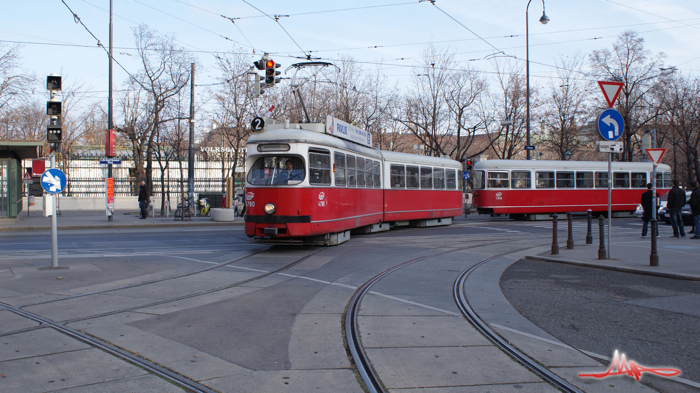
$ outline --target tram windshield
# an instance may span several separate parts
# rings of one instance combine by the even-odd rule
[[[304,163],[301,158],[292,156],[266,156],[258,158],[252,166],[247,175],[247,183],[254,185],[293,185],[301,183],[305,177]]]

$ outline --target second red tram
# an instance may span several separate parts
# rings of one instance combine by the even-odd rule
[[[351,230],[370,232],[388,230],[391,225],[409,225],[420,226],[449,225],[453,217],[462,215],[461,171],[459,162],[449,159],[385,151],[371,148],[371,136],[358,128],[348,131],[352,126],[329,117],[326,123],[283,123],[268,119],[264,128],[250,137],[247,144],[245,204],[246,202],[245,231],[248,236],[264,240],[287,241],[319,239],[325,244],[337,244],[349,239]],[[347,132],[354,132],[364,138],[360,143],[344,139],[328,131],[334,128]]]
[[[608,163],[595,161],[498,160],[484,160],[476,163],[473,168],[473,206],[479,214],[507,214],[512,218],[524,218],[529,219],[546,218],[550,213],[584,212],[588,210],[607,213],[608,205]],[[611,166],[612,170],[612,193],[611,208],[613,216],[627,216],[634,212],[648,183],[652,181],[652,162],[613,162]],[[671,173],[669,165],[659,164],[656,173],[656,186],[658,194],[663,195],[671,188]]]

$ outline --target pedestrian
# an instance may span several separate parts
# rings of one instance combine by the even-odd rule
[[[686,203],[685,191],[679,187],[677,178],[672,180],[673,186],[668,194],[667,209],[668,210],[673,231],[673,237],[677,238],[686,236],[681,215],[681,210]]]
[[[693,220],[694,226],[693,230],[694,236],[690,239],[700,239],[700,189],[696,181],[691,181],[690,185],[692,188],[692,192],[689,201],[690,208],[693,215]]]
[[[145,181],[142,180],[141,182],[138,199],[140,211],[140,219],[147,219],[147,208],[150,203],[150,195],[146,186]]]
[[[646,237],[648,229],[648,224],[652,217],[653,213],[653,202],[652,204],[653,195],[652,184],[648,182],[647,186],[647,191],[642,194],[641,199],[641,205],[643,209],[643,225],[641,237],[644,238]],[[656,231],[656,235],[658,238],[658,225]],[[658,202],[658,193],[657,195],[657,204]]]

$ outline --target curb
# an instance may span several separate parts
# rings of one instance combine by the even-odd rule
[[[245,223],[241,221],[237,222],[215,222],[210,222],[169,223],[157,224],[141,224],[137,225],[133,224],[126,224],[82,225],[61,225],[57,226],[57,230],[76,230],[99,229],[120,229],[143,228],[186,227],[207,227],[212,226],[216,227],[227,226],[240,226]],[[48,226],[28,226],[0,227],[0,232],[38,231],[52,230],[49,224]]]
[[[580,266],[623,272],[649,275],[667,278],[669,278],[696,281],[700,281],[700,276],[692,275],[685,275],[681,274],[646,270],[627,267],[605,265],[562,259],[551,258],[539,256],[526,256],[525,259],[566,264]]]

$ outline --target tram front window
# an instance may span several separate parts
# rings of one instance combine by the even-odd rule
[[[258,158],[252,166],[247,175],[247,183],[254,185],[292,185],[301,183],[305,177],[304,163],[301,158],[292,156],[267,156]]]

